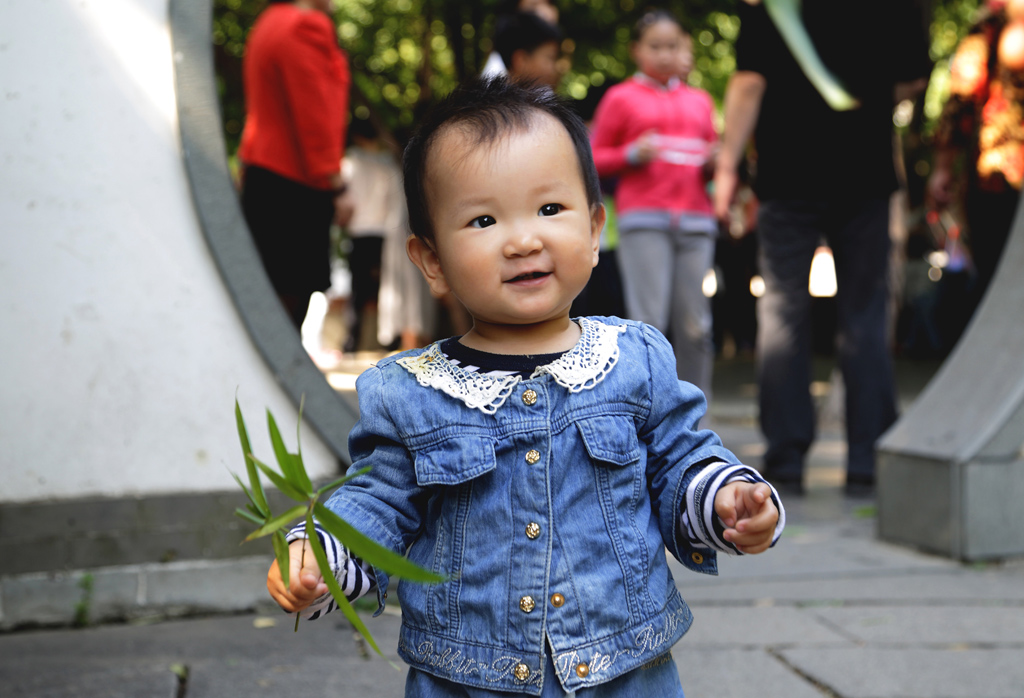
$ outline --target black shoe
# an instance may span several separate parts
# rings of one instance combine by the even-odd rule
[[[844,494],[849,497],[854,498],[873,498],[875,495],[875,478],[873,474],[849,474],[848,472],[844,488]]]
[[[774,474],[769,470],[762,473],[762,476],[773,486],[780,495],[801,496],[805,493],[802,475],[790,474]]]

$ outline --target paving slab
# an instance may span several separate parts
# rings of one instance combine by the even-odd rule
[[[113,661],[97,665],[87,665],[73,659],[69,661],[61,659],[55,661],[49,666],[35,665],[36,670],[43,670],[47,673],[9,677],[0,674],[0,682],[5,698],[70,698],[74,697],[105,698],[177,698],[179,685],[177,677],[164,666],[157,664],[141,664],[131,661]]]
[[[783,649],[779,655],[800,672],[827,687],[842,698],[1021,698],[1024,694],[1024,655],[1020,649],[905,649],[879,648],[840,649],[836,648],[808,649]]]
[[[753,697],[772,698],[823,698],[823,694],[811,683],[774,656],[762,650],[748,650],[698,649],[685,638],[672,653],[677,665],[686,698],[749,698]]]
[[[261,616],[260,622],[276,621],[275,627],[255,629],[239,622],[237,643],[230,645],[235,651],[214,653],[191,660],[187,698],[279,698],[283,695],[296,696],[400,696],[404,693],[406,666],[396,655],[400,617],[390,614],[364,619],[385,656],[378,656],[357,636],[344,618],[328,616],[317,621],[302,623],[298,633],[293,632],[294,623],[291,617],[282,615],[280,619],[275,616]],[[253,652],[246,637],[257,633],[266,644],[261,652]]]
[[[293,632],[293,617],[283,614],[226,616],[149,624],[113,625],[78,630],[32,631],[0,635],[0,695],[57,698],[112,696],[173,698],[179,694],[176,667],[187,667],[188,677],[184,695],[190,698],[243,698],[279,696],[284,685],[294,685],[301,695],[349,695],[344,691],[332,694],[323,692],[327,681],[339,685],[343,677],[362,690],[357,695],[385,686],[377,695],[401,696],[404,685],[404,667],[395,654],[400,618],[390,614],[366,621],[388,659],[380,658],[359,641],[343,616],[302,623],[298,633]],[[388,660],[401,667],[397,671]]]
[[[926,572],[895,572],[887,574],[811,575],[765,579],[750,579],[739,582],[724,582],[716,586],[687,586],[675,578],[684,598],[689,602],[730,604],[735,603],[818,605],[840,605],[848,603],[883,605],[909,602],[913,604],[932,603],[984,602],[996,599],[1007,601],[1024,602],[1024,575],[976,573],[966,569],[942,573]]]
[[[726,647],[735,648],[770,646],[829,645],[845,646],[851,643],[849,635],[839,632],[836,624],[807,610],[793,607],[703,607],[691,604],[695,620],[682,642],[702,648]]]
[[[844,607],[808,609],[808,613],[852,640],[871,644],[890,643],[896,645],[940,645],[944,646],[981,645],[992,647],[1011,645],[1024,650],[1024,605],[935,605],[931,606],[870,607]],[[1020,692],[1024,696],[1024,682]]]

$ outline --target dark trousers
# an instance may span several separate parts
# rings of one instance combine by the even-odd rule
[[[296,327],[301,326],[312,292],[326,290],[330,285],[330,229],[334,212],[332,192],[311,188],[260,167],[250,166],[246,168],[241,200],[245,218],[271,283]]]
[[[352,290],[353,322],[345,349],[349,351],[356,351],[366,347],[361,347],[360,342],[366,313],[371,307],[375,309],[379,296],[384,239],[383,235],[361,235],[350,238],[351,244],[348,261],[352,277]]]
[[[824,237],[834,253],[838,286],[837,305],[839,363],[846,389],[847,478],[851,481],[874,476],[874,442],[896,419],[895,386],[888,344],[889,199],[881,198],[862,201],[835,202],[774,200],[762,203],[759,214],[760,268],[767,289],[758,303],[758,373],[761,427],[769,445],[765,457],[766,472],[781,481],[801,478],[804,457],[814,438],[816,420],[810,391],[812,360],[811,299],[808,290],[808,278],[814,251]]]

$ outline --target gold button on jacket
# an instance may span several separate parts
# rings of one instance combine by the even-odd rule
[[[590,669],[587,663],[579,663],[576,668],[576,674],[581,678],[586,678],[589,674]]]
[[[530,449],[526,454],[525,459],[528,464],[532,465],[537,463],[540,459],[540,453],[535,449]]]
[[[535,602],[532,596],[527,595],[522,597],[519,604],[522,611],[526,613],[530,613],[535,607]]]
[[[538,396],[535,390],[529,389],[523,393],[522,398],[523,403],[528,406],[533,406],[537,402]]]
[[[528,666],[524,663],[520,663],[515,666],[513,673],[516,679],[520,681],[526,681],[530,675],[530,671]]]
[[[563,606],[565,602],[565,597],[559,593],[554,593],[550,598],[551,603],[555,608],[559,608]]]
[[[533,540],[539,537],[541,530],[540,526],[536,522],[532,522],[527,525],[525,530],[526,534],[529,539]]]

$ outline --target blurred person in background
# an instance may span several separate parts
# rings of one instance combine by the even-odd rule
[[[511,79],[526,83],[533,82],[556,89],[562,76],[558,63],[560,57],[562,34],[558,27],[530,12],[518,12],[504,20],[495,38],[495,45],[507,69],[507,74]]]
[[[711,97],[704,91],[685,85],[678,76],[685,67],[686,33],[672,14],[656,9],[642,16],[635,27],[632,54],[639,71],[631,78],[608,89],[594,116],[592,143],[595,163],[601,177],[618,176],[615,194],[619,240],[617,252],[628,318],[653,325],[670,338],[676,356],[678,377],[697,385],[710,400],[713,351],[711,336],[712,324],[710,304],[701,287],[705,274],[712,266],[717,225],[706,189],[709,159],[717,142]]]
[[[505,24],[516,14],[520,12],[529,12],[534,14],[550,24],[557,27],[559,20],[559,11],[557,6],[549,0],[505,0],[498,9],[495,31],[495,48],[489,55],[481,71],[481,77],[492,77],[508,74],[509,64],[503,58],[497,45],[497,36],[502,33]]]
[[[976,274],[969,300],[969,313],[980,302],[993,277],[1007,239],[1018,205],[1024,172],[1024,0],[991,0],[982,9],[981,16],[958,46],[951,63],[950,95],[941,115],[935,134],[933,170],[928,182],[929,203],[940,213],[960,198],[965,215]]]
[[[401,195],[400,171],[392,154],[381,141],[374,126],[367,119],[354,119],[349,126],[349,144],[342,165],[343,178],[347,186],[347,195],[353,203],[352,215],[345,229],[349,243],[347,258],[352,280],[351,305],[352,310],[345,350],[351,352],[361,350],[377,350],[375,331],[381,275],[382,254],[386,238],[395,230],[399,235],[404,228],[404,199]]]
[[[250,31],[243,60],[246,118],[239,153],[244,169],[242,175],[242,205],[245,217],[273,287],[295,326],[300,328],[312,293],[330,287],[330,229],[333,221],[344,224],[350,214],[350,202],[345,197],[340,164],[343,157],[350,77],[347,59],[337,41],[330,0],[271,0]]]
[[[348,258],[352,277],[352,302],[353,316],[346,349],[350,351],[399,348],[405,350],[423,346],[432,334],[435,311],[435,302],[417,269],[409,260],[405,250],[409,230],[401,169],[395,155],[370,120],[354,119],[349,128],[351,142],[343,164],[343,171],[353,205],[353,213],[346,230],[352,245]]]
[[[857,101],[854,109],[835,111],[812,83],[763,6],[739,5],[742,28],[736,45],[737,69],[726,90],[725,132],[715,174],[715,211],[727,226],[738,185],[738,169],[752,134],[757,152],[759,267],[765,283],[765,294],[758,302],[758,375],[761,428],[768,442],[763,465],[765,476],[791,492],[803,492],[804,458],[815,436],[815,413],[810,391],[812,365],[811,302],[807,283],[814,253],[824,237],[833,251],[837,275],[838,353],[846,391],[845,413],[847,445],[846,491],[852,494],[873,492],[875,476],[874,442],[896,419],[896,393],[888,339],[890,224],[890,196],[897,187],[892,138],[894,104],[925,89],[931,68],[923,19],[915,0],[867,0],[859,3],[807,0],[802,4],[801,21],[820,59]]]

